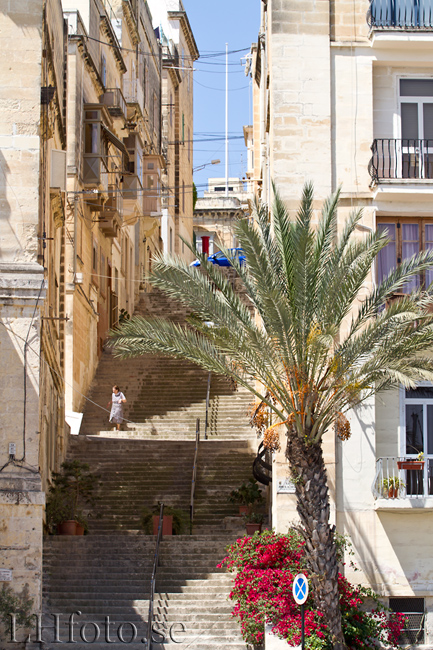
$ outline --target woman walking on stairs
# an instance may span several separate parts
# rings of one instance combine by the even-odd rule
[[[111,403],[111,409],[109,421],[115,424],[118,431],[120,431],[120,426],[123,421],[123,404],[127,401],[123,393],[122,393],[117,385],[114,385],[112,389],[112,400],[108,404],[109,407]]]

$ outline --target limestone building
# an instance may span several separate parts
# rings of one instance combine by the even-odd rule
[[[236,220],[249,217],[250,211],[249,201],[251,197],[245,190],[244,184],[240,178],[229,178],[228,196],[225,195],[225,179],[219,178],[208,178],[208,190],[204,192],[204,196],[197,199],[194,214],[194,230],[198,249],[207,255],[215,253],[223,247],[230,248],[238,246],[233,227]]]
[[[168,252],[184,256],[188,261],[192,261],[192,255],[179,237],[191,242],[193,237],[193,185],[192,172],[193,150],[193,64],[199,54],[192,30],[182,0],[149,0],[149,5],[162,47],[162,145],[164,156],[166,162],[162,177],[162,208],[161,233],[164,249]]]
[[[50,479],[65,458],[70,434],[78,432],[81,414],[109,329],[117,323],[122,310],[132,315],[155,255],[163,250],[183,253],[178,236],[192,237],[192,62],[199,54],[181,1],[158,10],[160,22],[173,25],[168,58],[167,39],[158,28],[146,0],[26,0],[18,3],[0,0],[0,47],[4,54],[1,65],[0,142],[0,369],[4,389],[0,407],[0,510],[1,540],[0,577],[19,593],[27,593],[34,601],[33,611],[40,611],[44,501]],[[172,106],[163,98],[172,92]],[[172,111],[172,131],[166,131]],[[106,422],[108,414],[101,412],[101,421]],[[167,233],[172,228],[171,246]]]
[[[64,452],[65,440],[64,364],[65,360],[65,230],[67,129],[66,124],[66,61],[67,33],[59,0],[39,1],[17,6],[7,2],[0,3],[1,36],[0,47],[3,54],[1,67],[2,93],[0,108],[0,162],[1,166],[0,239],[0,370],[3,386],[0,413],[0,516],[2,532],[2,551],[0,565],[7,572],[1,577],[19,593],[27,592],[35,603],[35,609],[40,607],[44,491],[51,472]]]
[[[97,365],[108,330],[117,323],[120,310],[133,313],[144,273],[150,269],[149,258],[160,249],[158,199],[160,170],[162,166],[161,149],[160,89],[161,85],[160,48],[152,27],[151,19],[146,2],[103,2],[99,0],[68,3],[67,15],[69,36],[68,75],[68,123],[69,137],[68,158],[68,225],[66,291],[66,310],[70,317],[66,334],[67,374],[67,407],[70,412],[82,411],[83,404]]]
[[[314,181],[317,204],[342,185],[341,219],[353,209],[364,208],[359,237],[373,229],[388,229],[391,241],[379,258],[371,284],[381,280],[384,274],[414,253],[433,247],[433,196],[430,137],[433,126],[433,79],[430,60],[433,43],[432,3],[355,0],[349,3],[344,0],[296,3],[285,0],[261,0],[262,18],[258,43],[253,47],[254,111],[253,140],[255,188],[266,202],[271,196],[270,180],[274,180],[290,209],[296,210],[305,181]],[[352,439],[342,444],[331,432],[325,444],[334,518],[338,531],[351,536],[360,572],[351,576],[351,568],[345,567],[349,578],[372,586],[396,610],[410,613],[411,640],[418,644],[433,643],[433,563],[430,550],[430,533],[433,511],[432,469],[433,465],[432,425],[433,387],[421,384],[416,391],[395,390],[378,396],[351,415]],[[295,516],[295,503],[287,479],[284,459],[276,457],[274,465],[274,523],[281,532]],[[397,476],[402,484],[396,496],[385,489],[387,478]],[[419,471],[408,469],[407,461],[415,459],[422,451],[426,461]],[[431,283],[430,272],[417,282]]]

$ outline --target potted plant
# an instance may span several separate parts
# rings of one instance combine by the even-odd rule
[[[264,499],[260,489],[258,483],[254,478],[250,478],[248,482],[244,482],[238,489],[232,490],[227,500],[231,503],[239,505],[239,515],[251,514],[253,505],[256,504],[262,503]]]
[[[389,498],[398,498],[399,494],[399,489],[405,487],[405,483],[395,476],[391,476],[393,477],[388,477],[383,479],[382,484],[385,495]]]
[[[188,515],[181,509],[168,506],[164,506],[163,517],[163,524],[162,535],[180,535],[184,534],[188,527],[189,521]],[[143,509],[141,517],[141,525],[146,534],[152,534],[157,535],[159,523],[160,505],[159,503],[151,509],[147,508]]]
[[[99,477],[91,472],[88,464],[76,460],[62,462],[61,471],[53,473],[53,478],[47,501],[46,514],[47,525],[49,532],[53,532],[54,525],[58,534],[69,535],[84,534],[88,527],[86,518],[82,510],[82,504],[93,505],[95,501],[94,492],[99,483]]]
[[[413,470],[423,470],[425,462],[424,457],[424,453],[420,452],[417,457],[417,459],[406,459],[398,460],[397,463],[398,469]]]
[[[253,513],[247,514],[242,517],[245,523],[247,535],[252,535],[256,532],[261,533],[262,529],[262,525],[264,520],[264,514],[255,512]]]
[[[75,514],[76,526],[76,535],[87,535],[89,530],[88,523],[88,519],[82,511],[80,512]]]

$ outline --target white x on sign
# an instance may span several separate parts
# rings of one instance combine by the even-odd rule
[[[301,573],[296,576],[293,583],[293,589],[292,587],[293,595],[294,599],[297,604],[301,605],[305,603],[307,599],[309,590],[308,587],[308,583],[307,579],[305,575]]]

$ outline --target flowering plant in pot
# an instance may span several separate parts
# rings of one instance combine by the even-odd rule
[[[250,514],[252,510],[252,506],[263,502],[264,500],[262,493],[257,482],[254,478],[250,478],[247,482],[243,482],[239,488],[231,491],[228,497],[228,502],[239,505],[239,515],[243,515]]]
[[[423,470],[425,462],[424,452],[419,452],[416,459],[402,459],[397,461],[398,469],[413,470]]]

